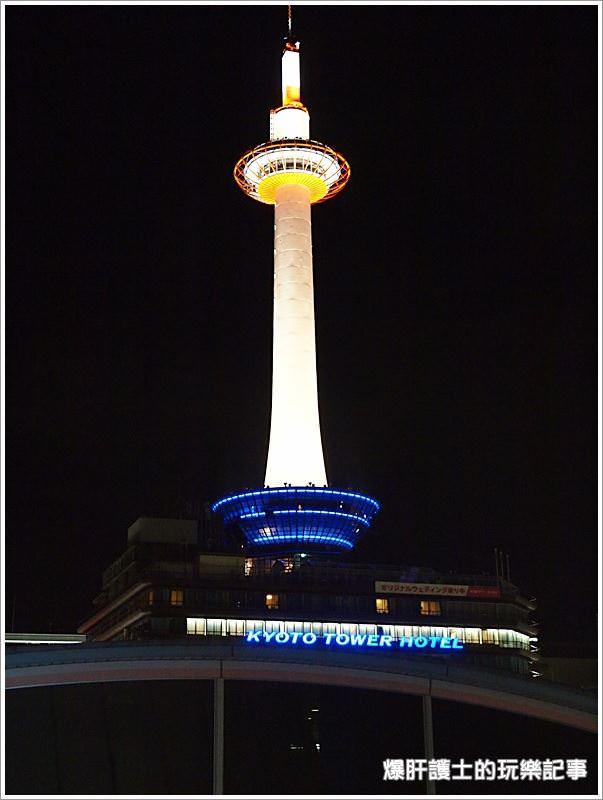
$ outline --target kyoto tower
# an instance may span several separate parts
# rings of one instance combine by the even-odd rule
[[[291,9],[289,5],[287,36],[284,41],[282,57],[282,104],[270,112],[270,140],[249,150],[239,159],[234,169],[235,182],[248,196],[275,209],[274,238],[274,294],[272,402],[270,435],[264,488],[228,496],[216,502],[212,510],[221,512],[225,525],[235,524],[245,535],[250,550],[255,553],[334,552],[352,548],[379,508],[377,501],[357,492],[339,490],[328,485],[321,440],[317,383],[311,226],[311,206],[330,199],[343,189],[350,176],[350,167],[344,157],[328,146],[310,138],[310,115],[301,99],[299,42],[293,37],[291,29]]]

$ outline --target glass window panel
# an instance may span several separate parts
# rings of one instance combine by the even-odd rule
[[[183,606],[184,594],[183,590],[179,589],[170,589],[170,605],[175,606]]]
[[[341,623],[341,633],[345,633],[349,635],[355,635],[358,631],[358,625],[355,623]]]
[[[264,620],[246,620],[245,624],[245,628],[246,632],[251,632],[260,630],[264,630]]]
[[[229,619],[227,622],[227,630],[229,635],[234,635],[239,636],[244,634],[244,621],[242,620]]]
[[[419,603],[420,615],[441,615],[441,607],[439,601],[429,600],[421,600]]]
[[[208,635],[226,635],[226,619],[207,619],[207,631]]]
[[[482,635],[484,643],[499,644],[499,631],[495,629],[487,629],[483,631]]]
[[[389,614],[389,598],[375,598],[375,604],[376,612],[379,614]]]
[[[481,630],[476,628],[465,628],[465,641],[469,643],[476,644],[481,643]]]

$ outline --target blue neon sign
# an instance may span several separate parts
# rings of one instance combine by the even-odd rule
[[[329,633],[322,635],[318,635],[312,632],[290,632],[280,631],[268,632],[261,630],[247,632],[245,639],[246,643],[286,645],[290,644],[294,645],[311,646],[319,644],[332,647],[355,648],[364,647],[413,649],[418,650],[463,650],[464,646],[457,637],[423,636],[402,637],[398,640],[390,635],[382,634],[363,634]]]

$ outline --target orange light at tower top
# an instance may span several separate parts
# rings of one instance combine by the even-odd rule
[[[301,105],[301,99],[299,53],[299,42],[286,41],[282,57],[282,102],[283,106],[290,105]]]

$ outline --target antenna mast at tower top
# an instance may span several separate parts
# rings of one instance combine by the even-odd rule
[[[292,5],[290,3],[287,7],[288,11],[288,22],[287,35],[284,40],[285,42],[285,49],[288,49],[296,51],[298,50],[298,43],[295,41],[292,30]]]

